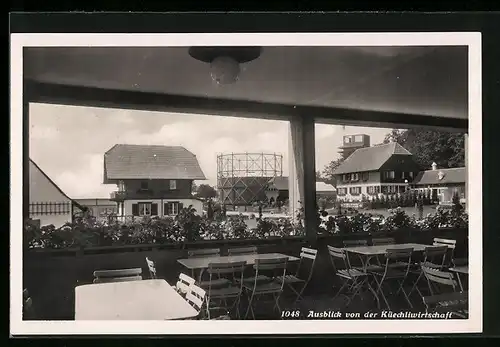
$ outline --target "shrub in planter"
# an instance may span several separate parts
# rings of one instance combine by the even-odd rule
[[[412,228],[415,226],[412,219],[399,207],[391,211],[390,215],[386,218],[383,225],[382,230],[388,232],[403,228]]]
[[[257,237],[262,238],[267,238],[273,236],[275,236],[275,234],[277,230],[277,226],[275,222],[270,219],[266,218],[264,218],[259,220],[257,224],[256,233]]]
[[[196,214],[196,210],[194,209],[192,205],[190,205],[181,209],[175,218],[176,223],[180,226],[181,232],[183,237],[185,241],[190,242],[196,241],[201,239],[200,234],[200,229],[202,217]]]
[[[347,234],[351,232],[352,232],[352,228],[350,220],[346,215],[335,216],[335,223],[338,229],[338,233],[341,234]]]
[[[229,218],[226,224],[226,231],[229,237],[227,238],[234,238],[238,239],[243,238],[248,238],[250,235],[247,225],[243,216],[244,215],[240,215]]]
[[[356,233],[365,231],[365,227],[371,220],[371,216],[368,214],[361,213],[357,213],[350,219],[351,232]]]

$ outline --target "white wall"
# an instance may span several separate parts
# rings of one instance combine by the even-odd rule
[[[132,205],[143,202],[149,202],[158,204],[158,213],[160,216],[164,216],[163,209],[163,204],[170,202],[177,202],[182,203],[184,207],[188,207],[189,205],[193,205],[193,208],[197,210],[197,214],[201,215],[203,210],[203,204],[200,200],[194,199],[141,199],[137,200],[124,200],[124,216],[132,216]]]
[[[40,225],[43,226],[52,224],[57,228],[72,220],[73,209],[72,207],[71,200],[60,191],[40,170],[39,168],[30,161],[29,164],[29,192],[30,204],[41,203],[70,203],[69,213],[61,214],[44,214],[32,213],[33,208],[30,208],[30,213],[29,218],[40,220]]]

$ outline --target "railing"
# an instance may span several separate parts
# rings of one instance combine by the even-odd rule
[[[126,196],[126,192],[124,191],[115,191],[110,193],[110,200],[117,201],[122,201],[124,200]]]

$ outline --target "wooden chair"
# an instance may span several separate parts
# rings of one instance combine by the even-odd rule
[[[251,247],[232,248],[228,249],[228,254],[229,256],[242,255],[257,254],[258,252],[258,250],[256,246],[249,246]]]
[[[417,275],[417,278],[412,288],[408,294],[409,296],[416,289],[421,297],[423,297],[422,293],[419,287],[422,279],[426,279],[425,280],[427,287],[431,287],[429,282],[424,275],[422,267],[425,267],[440,270],[444,269],[448,246],[429,246],[424,249],[424,259],[419,265],[418,269],[412,271],[413,274]]]
[[[347,300],[346,307],[351,303],[355,296],[361,295],[361,291],[365,283],[367,283],[369,288],[373,291],[368,281],[368,274],[351,266],[350,262],[345,250],[328,245],[327,246],[331,262],[335,275],[342,281],[342,285],[334,296],[334,300],[341,294],[345,296]],[[337,266],[337,261],[341,261],[341,266]],[[347,293],[341,293],[346,289],[347,289]]]
[[[197,310],[198,314],[198,319],[202,319],[206,318],[203,313],[203,309],[206,302],[206,291],[194,284],[190,286],[185,298],[190,305]],[[229,315],[224,315],[211,319],[214,320],[230,320]]]
[[[449,256],[447,261],[445,261],[447,267],[449,267],[453,266],[454,252],[455,252],[456,244],[456,240],[439,238],[434,238],[433,241],[433,245],[436,246],[447,246],[448,248],[448,252]]]
[[[387,249],[385,256],[386,261],[385,262],[384,270],[371,272],[377,284],[377,288],[376,293],[377,297],[380,295],[384,301],[388,309],[390,310],[390,306],[384,292],[384,285],[389,288],[392,283],[397,283],[398,287],[395,294],[403,293],[406,300],[411,308],[414,308],[405,290],[404,286],[409,274],[412,262],[411,260],[413,252],[413,248],[405,248],[403,249]]]
[[[300,259],[295,275],[287,274],[284,279],[285,283],[288,287],[296,296],[295,302],[302,299],[302,295],[312,277],[318,251],[314,249],[303,247],[300,254]],[[296,290],[295,286],[300,285],[300,290]],[[276,280],[281,281],[282,279],[277,276]]]
[[[33,306],[33,301],[27,289],[23,289],[23,320],[31,320],[35,318],[35,312]]]
[[[191,277],[184,274],[185,273],[180,273],[179,276],[178,281],[177,281],[175,286],[173,286],[176,291],[183,296],[186,296],[189,291],[191,286],[195,284],[195,279],[191,278]]]
[[[372,244],[373,246],[382,245],[390,245],[395,244],[395,239],[393,238],[375,238],[373,239],[372,240]]]
[[[344,240],[343,243],[344,247],[351,247],[362,246],[366,246],[368,245],[368,241],[366,240],[360,239],[362,240]]]
[[[253,267],[255,272],[253,277],[253,281],[246,279],[243,280],[243,286],[249,293],[249,299],[247,311],[244,318],[247,318],[250,312],[255,320],[254,308],[253,310],[254,299],[272,295],[274,303],[273,310],[280,312],[279,300],[284,288],[288,257],[284,257],[282,258],[272,258],[266,259],[264,258],[256,259]],[[259,276],[264,273],[268,273],[270,276]]]
[[[188,251],[188,258],[196,258],[211,257],[215,257],[220,256],[221,252],[220,249],[216,248],[214,249],[204,249],[194,250]],[[194,269],[192,269],[191,271],[191,275],[192,279],[197,277]],[[199,274],[200,278],[200,282],[201,280],[201,275],[203,271]]]
[[[207,316],[210,320],[212,310],[223,310],[228,314],[235,308],[238,318],[240,318],[240,313],[239,308],[240,300],[243,290],[243,275],[247,261],[236,261],[238,262],[210,263],[207,271],[210,277],[206,287],[207,296],[206,305]],[[228,301],[233,303],[228,304]]]
[[[430,287],[431,295],[423,298],[423,301],[426,306],[427,311],[438,312],[449,312],[461,318],[466,318],[468,315],[468,292],[457,292],[458,286],[452,273],[423,266],[422,268],[427,280],[437,285]],[[443,286],[447,289],[442,289]]]
[[[155,263],[147,257],[146,256],[146,261],[149,271],[151,280],[152,279],[156,279],[157,277]]]
[[[142,280],[142,268],[132,268],[130,269],[108,270],[100,270],[94,271],[94,283],[103,283],[116,282],[133,281]]]

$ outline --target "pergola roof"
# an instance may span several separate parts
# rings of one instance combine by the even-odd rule
[[[378,111],[459,119],[468,119],[468,51],[466,46],[390,47],[303,47],[263,47],[261,56],[254,61],[242,65],[243,70],[239,81],[232,85],[215,86],[210,77],[209,65],[191,58],[188,53],[188,47],[54,47],[26,48],[25,53],[25,79],[41,83],[81,87],[89,87],[122,91],[136,91],[180,96],[252,101],[256,102],[303,106],[331,107],[333,112],[337,109]]]

